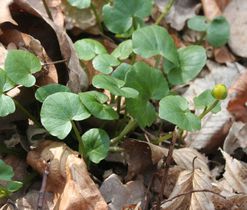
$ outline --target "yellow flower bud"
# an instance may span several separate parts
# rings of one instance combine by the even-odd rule
[[[220,100],[224,100],[227,96],[227,89],[225,85],[223,84],[219,84],[215,85],[211,93],[212,93],[212,95],[215,99]]]

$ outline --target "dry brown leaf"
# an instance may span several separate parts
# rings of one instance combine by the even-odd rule
[[[234,190],[235,192],[240,193],[247,193],[247,164],[231,157],[230,155],[225,152],[221,150],[222,153],[226,161],[225,168],[225,172],[223,175],[226,180],[229,184]]]
[[[214,19],[216,16],[220,16],[221,14],[221,12],[217,3],[216,4],[216,0],[201,0],[204,12],[204,15],[210,20]]]
[[[225,9],[224,11],[224,15],[230,24],[230,35],[229,46],[233,52],[234,53],[239,56],[243,57],[247,57],[247,48],[245,47],[244,47],[247,41],[246,32],[247,34],[247,27],[246,23],[247,15],[246,11],[247,9],[247,1],[237,0],[232,0]]]
[[[232,0],[216,0],[216,2],[222,12],[223,12],[226,7],[231,1]]]
[[[108,206],[109,210],[119,210],[131,204],[135,204],[135,205],[144,200],[145,192],[145,188],[143,184],[142,180],[138,179],[134,181],[130,181],[125,184],[122,184],[122,183],[116,174],[112,174],[106,179],[104,181],[100,188],[100,191],[102,195],[108,204]]]
[[[64,210],[70,210],[68,209],[79,210],[83,209],[92,210],[106,210],[107,206],[98,189],[88,174],[87,167],[82,158],[81,159],[79,153],[72,150],[64,144],[64,143],[46,140],[46,141],[41,142],[39,146],[35,149],[29,152],[27,158],[27,163],[30,165],[41,174],[43,173],[48,162],[50,162],[49,173],[47,184],[47,191],[54,192],[56,199],[54,199],[55,205],[55,209]]]
[[[226,63],[231,63],[235,61],[236,61],[236,59],[234,55],[229,51],[227,47],[223,46],[224,47],[216,48],[213,50],[214,56],[216,62],[221,64]]]
[[[188,209],[193,210],[213,210],[215,209],[211,199],[212,194],[208,192],[196,192],[194,193],[189,193],[183,196],[180,196],[170,201],[163,201],[165,202],[161,205],[162,210],[170,210],[172,209],[177,210],[179,209],[184,210]],[[173,191],[167,200],[171,199],[175,196],[195,190],[211,190],[212,186],[211,181],[207,175],[199,169],[195,169],[194,171],[186,170],[181,172],[179,176],[176,184],[173,190]]]
[[[0,13],[0,24],[4,23],[5,22],[11,22],[13,24],[17,25],[17,23],[12,19],[9,9],[9,5],[14,1],[12,0],[1,0]]]

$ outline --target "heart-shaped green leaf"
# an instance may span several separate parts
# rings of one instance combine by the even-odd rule
[[[138,96],[138,91],[135,90],[135,89],[127,87],[124,87],[125,83],[124,81],[117,79],[111,76],[107,75],[100,74],[93,77],[92,83],[94,87],[108,90],[114,95],[118,96],[122,96],[126,98],[134,98]]]
[[[152,1],[148,0],[114,0],[114,1],[113,5],[108,4],[103,7],[103,16],[104,22],[107,28],[112,32],[121,34],[126,32],[132,27],[134,23],[136,18],[143,18],[150,15],[152,6]]]
[[[140,55],[145,58],[148,58],[157,55],[161,55],[171,62],[175,64],[176,65],[178,65],[177,52],[174,42],[172,38],[166,30],[162,27],[154,25],[150,25],[152,26],[147,26],[139,29],[134,32],[132,36],[133,46],[133,50],[136,54]]]
[[[175,85],[179,84],[183,84],[195,78],[199,73],[202,69],[206,62],[206,53],[204,48],[200,46],[193,45],[183,48],[178,49],[179,66],[176,66],[166,60],[164,62],[164,70],[168,75],[168,79],[170,83]]]
[[[2,117],[7,116],[7,115],[12,113],[15,112],[15,104],[11,97],[7,96],[3,94],[0,94],[0,116]]]
[[[224,45],[225,44],[226,44],[229,39],[230,33],[230,28],[229,24],[226,19],[222,16],[218,16],[211,21],[207,29],[207,34],[206,38],[209,43],[210,44],[215,47],[219,47]]]
[[[208,26],[207,20],[205,16],[195,16],[191,18],[190,18],[188,22],[188,27],[193,30],[197,31],[202,32],[206,31]]]
[[[12,81],[11,82],[7,76],[6,72],[0,68],[0,94],[9,90],[15,86],[15,85]]]
[[[82,39],[77,41],[76,41],[74,45],[75,45],[75,49],[77,54],[80,60],[81,59],[87,61],[93,59],[96,55],[103,54],[107,53],[107,52],[104,46],[99,42],[92,39]]]
[[[8,78],[11,78],[11,81],[15,82],[17,84],[24,85],[22,86],[28,87],[32,86],[35,84],[36,80],[34,76],[32,74],[37,72],[41,70],[41,64],[38,58],[33,54],[27,51],[19,50],[12,50],[8,52],[5,62],[5,70]]]
[[[110,106],[105,104],[104,103],[108,101],[108,97],[104,94],[96,91],[87,91],[89,92],[84,92],[79,94],[81,100],[84,105],[88,110],[91,114],[97,118],[105,120],[113,120],[118,119],[118,115],[116,111]]]
[[[128,71],[126,78],[126,86],[136,89],[139,93],[138,97],[134,99],[126,99],[126,105],[127,111],[136,119],[138,123],[141,127],[150,126],[156,118],[156,113],[153,105],[148,101],[152,99],[154,100],[158,100],[162,98],[167,95],[169,90],[168,85],[166,80],[162,74],[158,69],[153,68],[142,62],[138,62],[133,66],[131,70]]]
[[[118,45],[119,46],[115,49],[114,50],[111,55],[112,55],[117,58],[121,60],[124,60],[128,58],[132,52],[133,51],[132,46],[132,40],[127,40],[125,41]]]
[[[86,119],[91,116],[90,115],[90,114],[81,102],[80,98],[77,94],[66,92],[58,92],[47,97],[44,101],[41,108],[41,121],[43,126],[49,131],[51,135],[58,137],[59,139],[63,139],[68,135],[71,130],[72,126],[71,121],[73,120],[77,121]]]
[[[8,165],[2,160],[0,158],[0,180],[11,181],[13,176],[14,176],[14,173],[12,167]]]
[[[99,71],[103,73],[108,74],[112,72],[113,70],[112,66],[113,67],[119,65],[120,63],[117,58],[116,59],[113,55],[105,54],[100,54],[95,57],[92,62],[94,68]]]
[[[112,74],[112,76],[120,80],[126,81],[126,78],[125,80],[128,71],[133,67],[129,64],[125,63],[121,63],[114,71]]]
[[[69,88],[63,85],[57,84],[49,84],[38,88],[35,93],[35,98],[42,103],[48,96],[58,92],[71,92]]]
[[[67,0],[70,5],[75,7],[79,9],[82,9],[90,7],[91,1],[92,0]]]
[[[206,107],[210,106],[215,100],[215,99],[212,95],[211,90],[206,90],[204,91],[198,96],[194,98],[194,103],[196,108],[200,109],[204,109]],[[216,113],[220,111],[221,110],[220,103],[218,103],[211,111],[214,113]]]
[[[83,144],[84,147],[82,151],[79,151],[84,155],[87,157],[93,162],[97,164],[107,156],[109,150],[110,140],[109,136],[108,135],[104,130],[95,128],[89,130],[85,133],[81,137]]]
[[[185,130],[192,131],[199,130],[201,126],[200,121],[200,119],[194,114],[190,112],[186,99],[180,96],[166,96],[160,101],[159,114],[160,118],[161,118],[170,122],[176,125],[180,128]]]

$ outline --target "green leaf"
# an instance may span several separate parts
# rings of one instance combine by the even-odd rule
[[[14,173],[12,167],[8,165],[2,160],[0,158],[0,180],[11,181],[11,180],[14,175]]]
[[[179,84],[183,84],[193,79],[199,74],[206,62],[206,58],[207,58],[205,50],[202,46],[193,45],[183,48],[178,49],[178,56],[180,65],[177,67],[167,61],[168,60],[164,61],[164,69],[165,71],[168,75],[168,79],[171,84],[175,85]]]
[[[14,83],[22,85],[26,87],[30,87],[34,85],[36,81],[35,77],[32,74],[37,72],[41,70],[41,64],[38,58],[33,54],[27,51],[19,50],[12,50],[8,52],[5,62],[5,70],[8,78],[11,78],[11,81],[16,82]]]
[[[215,47],[219,47],[224,45],[225,44],[226,44],[229,39],[230,33],[230,28],[229,24],[226,19],[222,16],[218,16],[211,21],[207,29],[207,34],[206,38],[209,43],[210,44]]]
[[[107,156],[109,150],[110,140],[109,136],[108,135],[104,130],[95,128],[87,131],[87,132],[83,134],[81,138],[84,146],[83,151],[80,151],[93,162],[97,164]]]
[[[114,50],[111,55],[112,55],[117,58],[121,60],[124,60],[128,58],[132,52],[133,51],[132,46],[132,40],[127,40],[125,41],[118,45],[119,46],[115,49]]]
[[[91,114],[97,118],[105,120],[113,120],[118,119],[118,115],[116,111],[110,106],[105,104],[104,103],[108,101],[108,97],[104,94],[96,91],[87,91],[89,92],[79,93],[80,99],[84,105],[88,110]]]
[[[158,100],[162,98],[168,94],[169,88],[166,80],[162,74],[158,69],[153,68],[142,62],[137,62],[133,67],[127,74],[126,79],[126,86],[136,89],[139,92],[139,96],[135,99],[126,99],[126,105],[127,111],[137,120],[138,124],[142,127],[149,126],[153,123],[156,118],[156,113],[153,105],[148,101],[152,99],[154,100]]]
[[[9,196],[9,194],[8,190],[0,185],[0,199],[4,198]]]
[[[121,63],[114,71],[111,75],[116,78],[120,80],[126,81],[126,78],[125,80],[128,71],[133,67],[129,64],[125,63]]]
[[[75,7],[79,9],[82,9],[90,7],[91,1],[92,0],[67,0],[70,5]]]
[[[211,91],[212,90],[206,90],[204,91],[198,96],[194,98],[194,103],[196,108],[200,109],[204,109],[206,107],[210,106],[215,100],[216,99],[212,96]],[[213,108],[212,112],[215,113],[219,112],[221,110],[220,103],[219,103]]]
[[[11,97],[7,96],[3,94],[0,94],[0,116],[2,117],[7,116],[7,115],[12,113],[15,112],[15,104]]]
[[[92,62],[94,68],[99,71],[103,73],[108,74],[112,72],[113,70],[113,68],[111,67],[119,65],[121,63],[118,60],[118,59],[111,55],[107,54],[100,54],[95,57]]]
[[[7,76],[6,72],[0,68],[0,94],[9,90],[15,86],[13,82],[9,80],[9,78]]]
[[[150,25],[152,26],[147,26],[139,29],[134,32],[132,36],[133,44],[133,50],[136,54],[140,55],[145,58],[148,58],[157,55],[161,55],[167,59],[168,60],[176,65],[178,65],[177,52],[174,42],[172,38],[166,30],[162,27],[154,25]]]
[[[69,88],[63,85],[57,84],[49,84],[38,88],[35,93],[35,98],[42,103],[48,96],[58,92],[71,92]]]
[[[12,181],[8,182],[6,189],[8,190],[8,192],[12,193],[19,190],[23,185],[23,183],[18,181]]]
[[[77,41],[76,41],[74,45],[75,45],[75,49],[77,54],[80,60],[81,59],[87,61],[93,59],[96,55],[103,54],[107,53],[107,52],[104,46],[99,42],[92,39],[82,39]]]
[[[160,118],[161,118],[170,122],[176,125],[180,128],[185,130],[192,131],[199,130],[201,126],[200,121],[200,119],[194,114],[190,112],[186,99],[180,96],[166,96],[160,101],[159,114]]]
[[[103,16],[104,22],[107,28],[112,32],[121,34],[127,32],[134,24],[136,16],[137,17],[142,19],[147,16],[151,15],[152,1],[148,0],[114,0],[114,2],[112,6],[108,4],[103,7]]]
[[[122,96],[126,98],[134,98],[138,96],[138,91],[135,90],[135,89],[127,87],[124,87],[125,83],[124,81],[117,79],[111,76],[107,75],[100,74],[93,77],[92,83],[94,87],[108,90],[114,95],[118,96]]]
[[[72,126],[71,122],[72,120],[77,121],[83,120],[89,118],[90,114],[81,102],[80,98],[77,94],[66,92],[59,92],[51,95],[46,98],[43,103],[41,109],[41,121],[43,126],[48,130],[50,134],[59,138],[60,139],[64,139],[68,135],[71,130]]]
[[[203,32],[207,30],[208,25],[207,20],[205,16],[195,16],[191,18],[188,21],[188,27],[193,30],[196,31]]]

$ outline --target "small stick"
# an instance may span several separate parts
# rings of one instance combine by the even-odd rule
[[[47,161],[47,164],[45,169],[43,173],[43,178],[41,188],[39,194],[37,208],[37,210],[42,210],[43,208],[44,201],[45,195],[45,190],[47,182],[47,178],[49,174],[49,171],[50,161]]]

